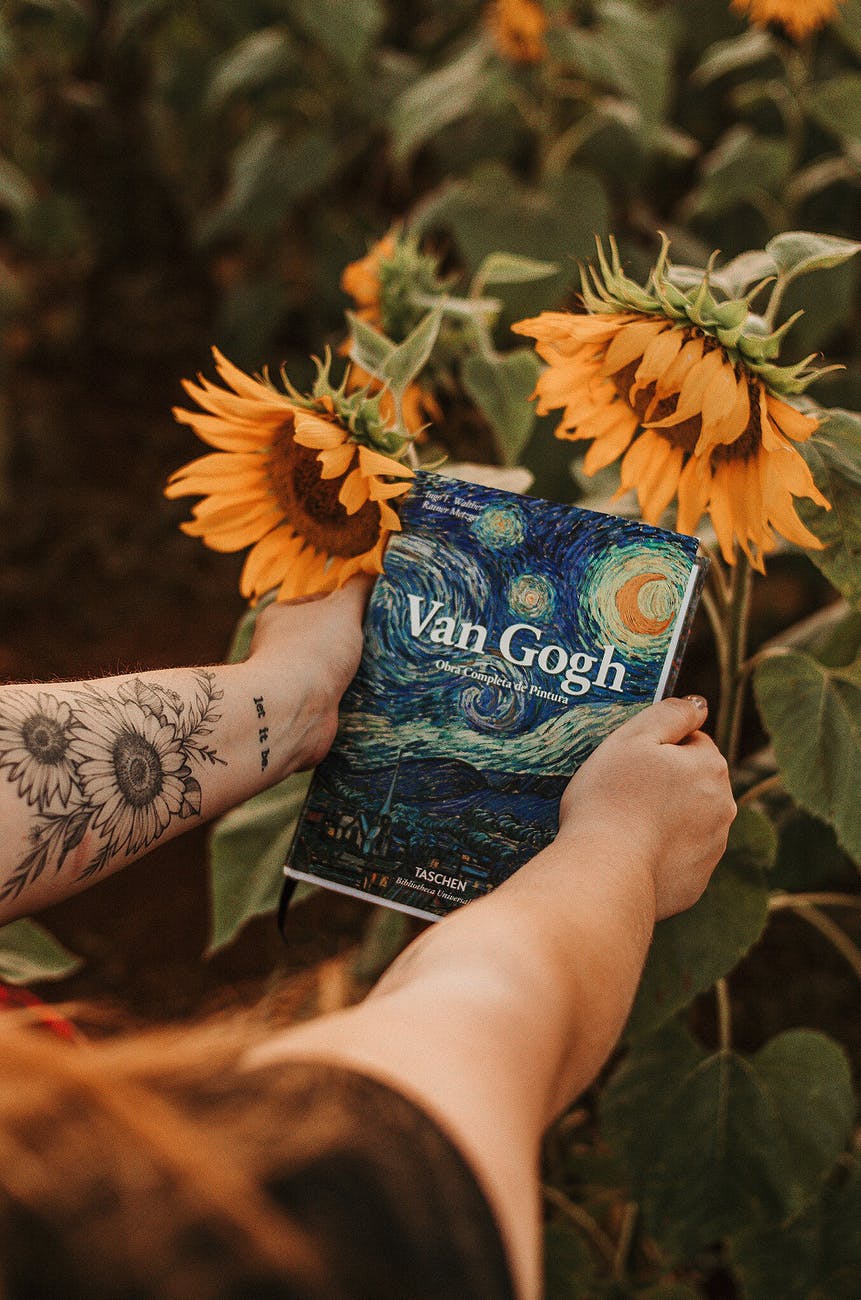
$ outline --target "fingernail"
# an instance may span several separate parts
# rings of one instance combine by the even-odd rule
[[[692,694],[685,697],[685,698],[694,705],[697,710],[705,712],[707,708],[707,703],[704,697]]]

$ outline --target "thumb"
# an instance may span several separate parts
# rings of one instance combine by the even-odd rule
[[[699,729],[705,721],[708,713],[708,704],[702,696],[693,695],[682,698],[669,697],[646,708],[627,724],[631,731],[650,738],[660,744],[676,744]]]

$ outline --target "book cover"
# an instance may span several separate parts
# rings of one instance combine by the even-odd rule
[[[696,539],[604,514],[420,473],[401,511],[404,531],[392,537],[367,610],[361,666],[342,703],[339,730],[331,752],[315,772],[285,871],[292,880],[312,881],[427,918],[437,918],[497,886],[555,836],[560,796],[572,774],[602,739],[638,709],[671,691],[704,570]]]

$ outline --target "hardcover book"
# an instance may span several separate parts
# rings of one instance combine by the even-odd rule
[[[603,738],[641,707],[671,692],[707,562],[697,558],[697,539],[604,514],[420,472],[402,508],[403,533],[393,535],[367,610],[360,670],[343,699],[336,743],[314,775],[285,870],[287,895],[294,880],[313,882],[433,920],[491,890],[549,842],[557,831],[559,801],[569,778]]]

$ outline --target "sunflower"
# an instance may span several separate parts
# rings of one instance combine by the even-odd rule
[[[87,802],[97,810],[92,824],[110,844],[111,854],[124,852],[132,856],[151,844],[182,810],[189,773],[181,738],[171,723],[132,698],[115,701],[104,695],[92,696],[85,726],[80,728],[73,741],[79,784]]]
[[[36,696],[23,692],[9,691],[4,696],[2,713],[0,717],[0,768],[9,768],[8,779],[17,784],[18,794],[30,805],[37,805],[41,812],[46,811],[56,798],[64,808],[68,803],[74,785],[74,767],[70,750],[72,714],[69,704],[41,691]]]
[[[548,17],[542,5],[535,0],[494,0],[485,11],[485,21],[498,51],[506,59],[513,62],[530,63],[540,62],[547,54],[544,35],[548,26]]]
[[[838,6],[844,0],[732,0],[732,8],[748,17],[751,22],[760,26],[773,22],[780,23],[794,40],[800,41],[819,28],[834,20],[838,14]]]
[[[225,388],[199,377],[199,382],[185,381],[183,387],[203,412],[175,408],[174,415],[217,451],[194,461],[173,473],[165,490],[167,496],[200,495],[204,498],[192,510],[193,519],[180,526],[187,534],[202,538],[212,549],[228,552],[251,546],[241,577],[240,590],[252,602],[277,586],[279,601],[329,591],[341,586],[355,572],[380,573],[387,536],[402,526],[389,501],[407,491],[414,472],[377,448],[397,450],[398,445],[380,412],[380,399],[330,386],[327,366],[320,366],[313,397],[305,398],[290,387],[286,395],[268,382],[246,375],[214,348],[215,365]]]
[[[347,265],[342,274],[340,287],[355,300],[355,315],[400,343],[422,318],[428,308],[417,301],[417,295],[436,296],[444,286],[437,276],[437,262],[433,256],[422,252],[414,239],[403,235],[396,226],[371,246],[366,256]],[[419,434],[428,422],[442,418],[442,412],[433,394],[414,381],[406,389],[401,400],[401,414],[404,428],[412,435]],[[371,395],[381,394],[380,411],[382,417],[393,424],[396,415],[394,399],[382,382],[354,363],[348,377],[348,389],[366,387]],[[338,349],[342,355],[349,355],[350,342],[346,339]]]
[[[822,544],[796,515],[793,497],[806,497],[828,508],[795,444],[807,440],[819,426],[816,418],[799,411],[774,390],[779,383],[796,393],[815,377],[805,366],[781,367],[772,364],[776,336],[749,331],[747,303],[715,302],[705,282],[687,297],[666,279],[666,246],[650,280],[651,293],[624,279],[614,245],[612,268],[601,255],[603,277],[593,272],[598,293],[583,285],[589,314],[549,312],[514,325],[515,332],[535,337],[537,352],[548,364],[536,387],[539,414],[562,408],[558,438],[591,441],[583,465],[589,475],[621,458],[621,494],[635,488],[644,520],[656,524],[675,496],[678,530],[692,534],[706,512],[711,518],[724,560],[734,563],[736,541],[758,571],[764,571],[763,556],[775,547],[775,532],[802,546],[818,550]]]

